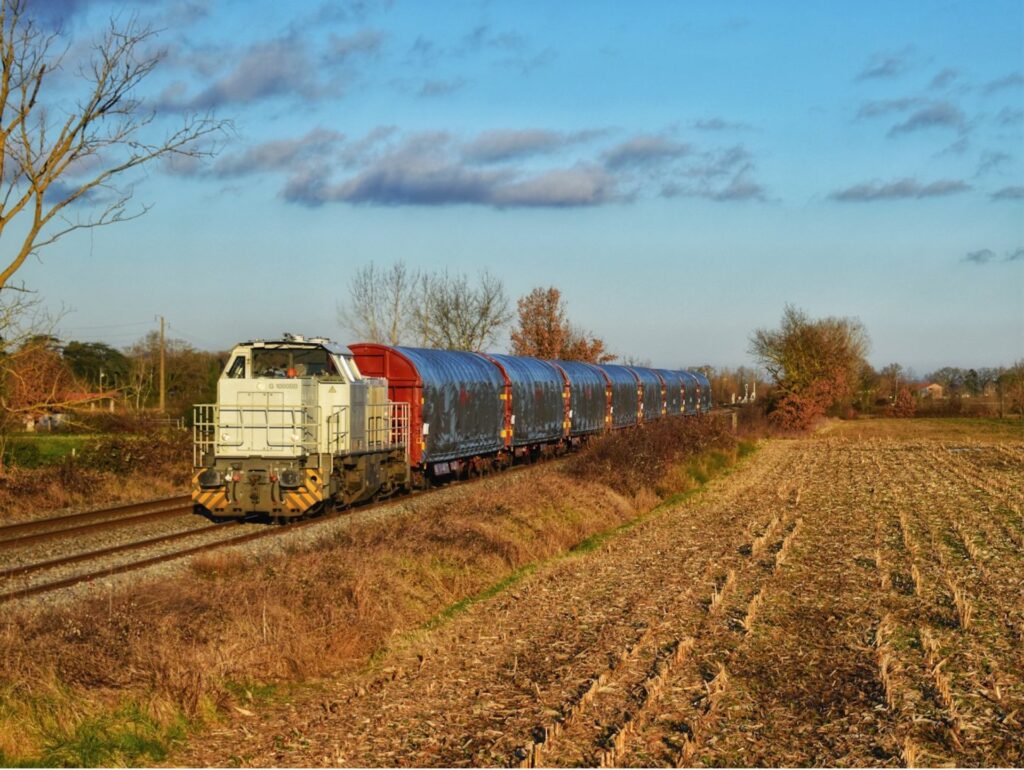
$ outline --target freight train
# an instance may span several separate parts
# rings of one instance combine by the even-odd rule
[[[361,343],[344,348],[326,339],[284,335],[281,340],[244,342],[233,349],[218,382],[216,403],[195,406],[192,496],[196,512],[215,519],[267,517],[283,521],[498,468],[577,447],[591,436],[672,416],[700,415],[711,409],[710,384],[702,373],[650,368]]]

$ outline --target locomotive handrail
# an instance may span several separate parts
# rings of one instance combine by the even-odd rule
[[[218,453],[221,448],[240,448],[245,442],[247,430],[251,441],[257,431],[263,432],[265,447],[272,450],[303,449],[310,453],[317,453],[318,443],[320,406],[277,406],[246,404],[203,404],[194,406],[194,462],[199,465],[205,453],[211,451]],[[291,431],[292,435],[286,438],[276,438],[272,431]],[[286,415],[289,419],[272,424],[271,415]],[[237,421],[225,421],[225,416],[237,416]],[[258,413],[263,419],[259,425],[255,417]],[[294,431],[300,431],[298,439],[294,437]],[[232,438],[225,437],[222,433],[228,433]]]
[[[409,403],[399,402],[386,402],[379,404],[365,404],[365,428],[361,431],[347,429],[349,405],[337,406],[327,419],[328,451],[335,455],[345,448],[344,440],[350,436],[348,451],[356,452],[405,448],[407,455],[410,418]]]
[[[348,405],[335,405],[327,418],[327,428],[328,452],[332,454],[338,454],[343,445],[344,438],[348,436],[348,431],[342,426],[347,425],[347,418],[346,414],[348,410]]]
[[[262,433],[264,448],[271,450],[303,449],[312,454],[320,451],[320,429],[326,427],[327,451],[333,454],[377,450],[404,449],[407,456],[409,451],[410,405],[404,401],[365,405],[366,421],[362,430],[353,432],[350,425],[350,405],[334,406],[323,427],[320,418],[321,406],[277,406],[242,404],[200,404],[194,406],[193,435],[193,462],[196,467],[205,464],[206,455],[241,447],[255,439],[254,432]],[[293,437],[296,431],[300,431],[299,438]],[[289,430],[293,435],[284,437]],[[279,439],[274,432],[281,432]],[[351,437],[348,447],[345,441]]]

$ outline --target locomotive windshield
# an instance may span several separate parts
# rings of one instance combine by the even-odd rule
[[[325,348],[253,348],[252,353],[252,368],[253,376],[259,378],[322,377],[340,376],[332,355]]]

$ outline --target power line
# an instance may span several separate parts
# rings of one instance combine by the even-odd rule
[[[77,326],[71,327],[71,331],[76,333],[80,331],[117,328],[135,327],[139,326],[152,324],[154,322],[146,320],[148,321],[133,322],[129,322],[117,324],[95,325],[85,326]]]
[[[197,344],[203,344],[193,335],[168,322],[167,324],[167,328],[175,332],[189,340]]]

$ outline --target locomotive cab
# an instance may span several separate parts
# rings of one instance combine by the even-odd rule
[[[388,494],[408,484],[408,405],[388,401],[385,381],[362,377],[349,352],[325,339],[286,335],[279,341],[250,341],[234,347],[218,382],[216,403],[195,406],[193,499],[197,512],[216,518],[240,518],[254,516],[289,518],[303,516],[329,506],[345,505],[379,494]]]

